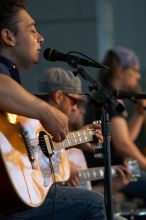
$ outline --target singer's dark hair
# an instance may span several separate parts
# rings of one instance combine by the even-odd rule
[[[105,88],[106,87],[110,86],[111,82],[115,77],[115,73],[120,63],[119,57],[111,50],[109,50],[106,54],[102,62],[102,64],[109,67],[109,70],[107,70],[103,69],[103,68],[98,71],[97,78],[102,84]]]
[[[26,11],[25,2],[24,0],[0,0],[0,36],[3,29],[8,29],[12,31],[16,36],[17,32],[17,26],[18,18],[18,14],[20,10],[25,9]]]

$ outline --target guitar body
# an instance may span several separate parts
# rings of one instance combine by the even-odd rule
[[[22,117],[17,116],[16,120],[12,121],[5,114],[1,113],[0,116],[0,191],[1,199],[0,214],[7,214],[21,210],[22,210],[28,207],[37,207],[41,205],[45,199],[50,188],[55,181],[58,182],[67,181],[70,175],[69,169],[69,165],[67,157],[65,150],[60,150],[56,151],[53,155],[46,156],[42,150],[40,146],[39,139],[39,130],[41,126],[39,121]],[[29,153],[26,147],[26,143],[30,149],[33,153],[33,162],[31,162]],[[18,122],[23,125],[24,132],[23,136],[21,131],[20,126]],[[26,136],[24,141],[24,133]]]

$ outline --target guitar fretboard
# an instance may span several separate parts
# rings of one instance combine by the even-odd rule
[[[85,170],[80,170],[79,174],[80,176],[81,181],[86,181],[91,180],[91,181],[95,180],[99,180],[104,178],[104,168],[102,167],[97,167],[95,168],[89,168]],[[116,166],[114,167],[112,167],[111,172],[112,172],[112,176],[116,176],[117,172],[116,171]]]
[[[66,139],[61,142],[58,143],[54,142],[53,141],[53,146],[55,150],[59,150],[72,147],[76,145],[83,144],[81,143],[86,143],[94,140],[94,137],[95,131],[91,129],[85,129],[87,130],[82,130],[73,132],[69,132],[69,134],[68,134]]]
[[[90,180],[91,181],[96,180],[100,180],[104,178],[104,167],[96,167],[94,168],[89,168],[84,170],[80,170],[79,173],[81,181],[86,181]],[[128,169],[131,174],[132,178],[135,179],[140,177],[141,176],[140,171],[138,164],[136,160],[130,160],[128,163]],[[111,167],[111,173],[112,177],[117,176],[118,174],[116,170],[118,166],[119,165],[115,165]]]

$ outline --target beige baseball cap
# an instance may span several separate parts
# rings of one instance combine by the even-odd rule
[[[44,79],[38,82],[37,91],[34,93],[37,95],[47,95],[52,92],[59,90],[73,98],[80,100],[85,100],[85,96],[83,95],[81,85],[81,81],[79,77],[74,75],[70,70],[66,70],[62,68],[51,68],[47,70],[44,75]]]

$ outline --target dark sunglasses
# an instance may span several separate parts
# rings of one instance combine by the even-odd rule
[[[77,99],[72,97],[68,94],[64,93],[64,95],[68,97],[71,101],[72,106],[73,105],[77,105],[78,101]]]

